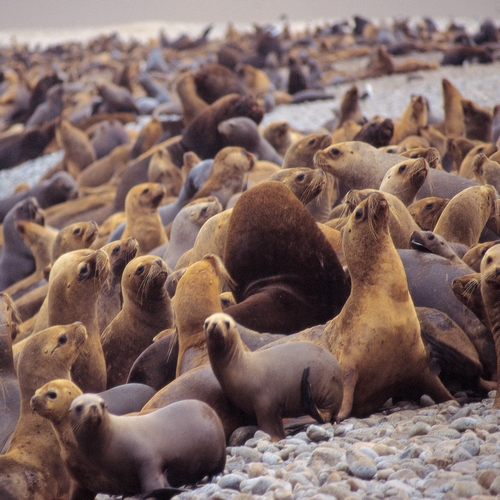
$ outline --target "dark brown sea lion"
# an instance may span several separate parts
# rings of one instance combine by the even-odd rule
[[[465,137],[471,140],[479,140],[485,142],[491,142],[492,123],[493,119],[492,112],[488,109],[479,106],[471,100],[466,99],[462,99],[462,106],[464,115]]]
[[[70,370],[84,344],[86,337],[85,327],[79,322],[68,325],[52,327],[31,336],[19,358],[18,367],[18,376],[21,394],[21,411],[19,420],[10,445],[5,455],[0,456],[0,497],[7,499],[29,498],[35,500],[57,499],[66,496],[69,486],[69,478],[59,453],[59,446],[49,422],[30,410],[30,400],[36,390],[44,384],[56,378],[70,379]]]
[[[233,291],[237,304],[226,309],[227,314],[231,315],[237,322],[254,330],[275,333],[291,333],[300,329],[327,321],[339,312],[348,294],[348,288],[345,276],[335,253],[320,231],[313,218],[300,202],[286,186],[273,181],[256,185],[241,195],[234,206],[229,225],[223,262],[236,285]]]
[[[226,67],[218,64],[207,64],[194,73],[194,81],[197,93],[203,100],[209,104],[226,95],[234,93],[242,95],[245,94],[245,89],[238,77],[238,75]]]
[[[356,85],[352,85],[346,92],[343,97],[341,103],[336,128],[339,128],[349,120],[351,120],[360,125],[365,125],[366,120],[359,106],[359,90]]]
[[[375,118],[365,123],[362,127],[354,136],[351,140],[367,142],[377,148],[387,146],[389,145],[394,132],[394,124],[392,120],[388,118],[381,118]]]
[[[192,400],[181,401],[147,414],[134,416],[116,416],[108,413],[103,399],[96,395],[85,394],[76,398],[71,405],[70,412],[72,425],[79,448],[84,456],[112,480],[121,485],[123,494],[146,493],[156,489],[195,483],[207,475],[211,476],[221,472],[224,468],[226,458],[225,437],[221,423],[215,412],[203,402]]]
[[[151,344],[153,337],[161,331],[172,326],[173,321],[170,300],[165,285],[167,274],[167,266],[163,260],[153,255],[147,255],[131,260],[124,269],[122,279],[123,308],[106,328],[102,334],[102,348],[106,362],[107,378],[107,389],[125,383],[132,364],[142,351]]]
[[[215,313],[206,319],[204,326],[210,362],[213,371],[223,390],[232,402],[245,412],[256,416],[258,427],[271,436],[271,440],[276,441],[285,437],[282,417],[296,417],[308,414],[322,422],[332,422],[336,420],[343,396],[342,379],[342,371],[336,359],[325,349],[315,344],[307,342],[300,342],[277,345],[266,350],[251,352],[242,341],[233,319],[225,313]],[[261,391],[265,385],[267,390]]]
[[[181,75],[176,82],[176,91],[182,106],[183,123],[186,126],[200,113],[208,108],[209,104],[201,98],[198,94],[194,78],[194,71],[187,71]]]

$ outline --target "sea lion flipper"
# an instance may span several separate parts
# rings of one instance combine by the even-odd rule
[[[173,497],[187,491],[188,490],[175,488],[167,487],[169,488],[164,488],[156,489],[143,494],[138,497],[142,500],[152,499],[159,500],[168,500]]]
[[[301,384],[301,389],[302,403],[308,414],[318,422],[322,424],[326,423],[322,417],[314,401],[314,398],[311,386],[308,379],[310,371],[310,367],[308,367],[303,370]]]

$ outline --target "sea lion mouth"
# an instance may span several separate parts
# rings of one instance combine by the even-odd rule
[[[161,191],[161,192],[156,195],[152,198],[150,203],[153,208],[157,208],[160,204],[165,194],[164,190]]]
[[[92,220],[92,222],[87,228],[84,235],[84,240],[86,244],[90,246],[90,245],[96,238],[98,234],[98,226],[96,222]]]

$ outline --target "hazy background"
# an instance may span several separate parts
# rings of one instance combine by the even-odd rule
[[[94,27],[146,21],[193,22],[200,23],[233,21],[238,23],[247,22],[277,21],[281,15],[286,14],[291,20],[304,21],[327,19],[349,18],[356,14],[379,19],[383,18],[427,15],[454,19],[460,17],[466,17],[481,21],[487,18],[500,19],[500,0],[494,0],[236,0],[41,0],[1,0],[0,9],[0,30],[25,29],[66,28],[90,26]]]

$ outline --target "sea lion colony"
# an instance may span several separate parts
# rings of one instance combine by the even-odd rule
[[[496,386],[500,345],[496,323],[498,259],[494,244],[500,237],[496,177],[500,171],[498,105],[484,108],[462,95],[448,79],[442,81],[444,122],[435,121],[424,96],[412,96],[402,117],[364,117],[361,110],[357,79],[436,68],[439,63],[410,58],[398,63],[393,56],[418,52],[441,54],[440,65],[498,61],[500,32],[489,20],[473,36],[454,23],[441,33],[430,18],[412,26],[402,20],[387,29],[356,16],[353,28],[345,22],[293,36],[287,28],[278,34],[256,25],[254,33],[239,33],[229,26],[225,40],[208,40],[209,28],[197,40],[185,36],[171,42],[164,34],[148,46],[114,36],[32,50],[18,44],[0,49],[0,169],[6,169],[60,148],[65,154],[30,191],[24,185],[0,199],[3,229],[0,259],[2,381],[5,415],[1,415],[0,497],[5,498],[93,498],[97,492],[136,494],[194,483],[224,469],[224,443],[239,426],[257,425],[277,440],[284,436],[282,417],[307,415],[321,422],[371,414],[388,401],[430,395],[437,402],[483,396]],[[343,97],[336,120],[319,130],[292,130],[286,121],[258,129],[264,113],[275,105],[329,98],[326,86],[352,80],[353,86]],[[105,407],[121,396],[137,406],[122,405],[136,416],[112,416]],[[158,392],[144,405],[134,383],[139,378]],[[360,62],[354,72],[336,70],[335,62],[348,59]],[[140,116],[151,116],[140,132],[124,126]],[[96,453],[111,436],[115,443],[106,454]],[[186,457],[193,454],[204,457],[193,470]],[[54,471],[58,466],[65,476],[54,485]],[[175,415],[169,425],[161,422],[162,413]],[[329,370],[320,371],[314,357],[329,365]],[[79,395],[83,392],[102,391],[102,397]],[[457,372],[449,353],[465,368]],[[157,442],[157,435],[166,431],[170,438]],[[304,169],[316,169],[321,175],[308,176]]]

